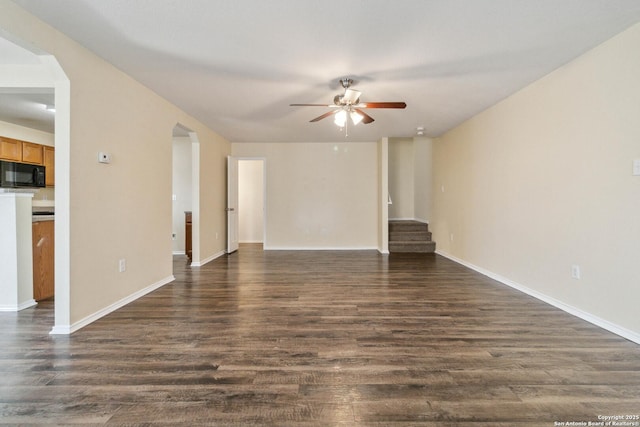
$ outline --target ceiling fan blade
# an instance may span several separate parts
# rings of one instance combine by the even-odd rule
[[[368,124],[373,122],[374,120],[373,118],[360,109],[359,108],[355,108],[355,112],[356,111],[363,116],[362,123],[364,124]]]
[[[356,106],[362,108],[383,108],[402,109],[406,108],[406,102],[364,102],[366,103],[361,103]]]
[[[330,111],[326,113],[311,120],[309,121],[312,122],[316,122],[321,120],[332,115],[336,114],[336,113],[341,110],[333,110],[335,111]]]

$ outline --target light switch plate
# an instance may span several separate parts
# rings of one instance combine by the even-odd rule
[[[633,175],[636,176],[640,176],[640,159],[635,159],[633,162]]]
[[[581,279],[581,270],[579,265],[572,265],[571,268],[571,277],[575,279]]]

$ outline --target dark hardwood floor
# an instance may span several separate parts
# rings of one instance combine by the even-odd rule
[[[373,251],[262,251],[259,245],[242,245],[240,251],[195,269],[186,266],[186,257],[175,257],[175,281],[69,336],[49,336],[53,321],[52,302],[16,313],[0,313],[0,425],[156,425],[393,426],[397,425],[552,426],[568,422],[597,422],[599,416],[640,415],[640,346],[558,310],[435,254],[395,254],[385,257]]]

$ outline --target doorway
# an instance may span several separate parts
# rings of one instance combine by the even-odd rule
[[[194,259],[194,241],[198,240],[193,231],[193,212],[198,205],[197,200],[198,194],[196,190],[198,183],[197,176],[194,172],[194,166],[197,171],[197,136],[189,129],[178,123],[173,129],[172,134],[172,228],[171,232],[172,240],[172,256],[185,256],[185,261],[189,263]]]
[[[54,231],[55,241],[53,253],[54,261],[54,324],[50,334],[70,334],[73,330],[71,322],[70,273],[70,230],[69,211],[70,189],[70,82],[56,58],[43,52],[36,53],[29,50],[30,44],[16,38],[5,32],[0,37],[0,49],[5,57],[7,72],[17,67],[16,73],[6,72],[0,82],[3,93],[8,93],[12,96],[4,96],[0,108],[2,112],[2,122],[7,126],[15,125],[10,131],[16,134],[6,136],[56,148],[53,163],[54,170],[55,188],[41,190],[38,199],[45,209],[55,209]],[[31,71],[28,76],[17,79],[13,76],[22,76],[25,67],[29,67]],[[21,296],[31,300],[32,293],[23,293]],[[48,109],[55,108],[55,115],[50,111],[45,111],[45,105]],[[50,149],[49,156],[54,152]]]
[[[239,243],[265,244],[265,194],[266,190],[265,181],[265,159],[240,158],[238,162],[238,239]]]

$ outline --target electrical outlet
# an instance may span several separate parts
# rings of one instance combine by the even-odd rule
[[[571,268],[571,277],[575,279],[580,279],[581,277],[581,270],[579,265],[572,265]]]
[[[450,233],[450,241],[453,242],[454,240],[454,234],[452,233]]]
[[[120,259],[118,263],[118,268],[120,273],[126,271],[126,259]]]
[[[176,233],[172,233],[172,240],[176,240],[176,235],[177,237]]]

